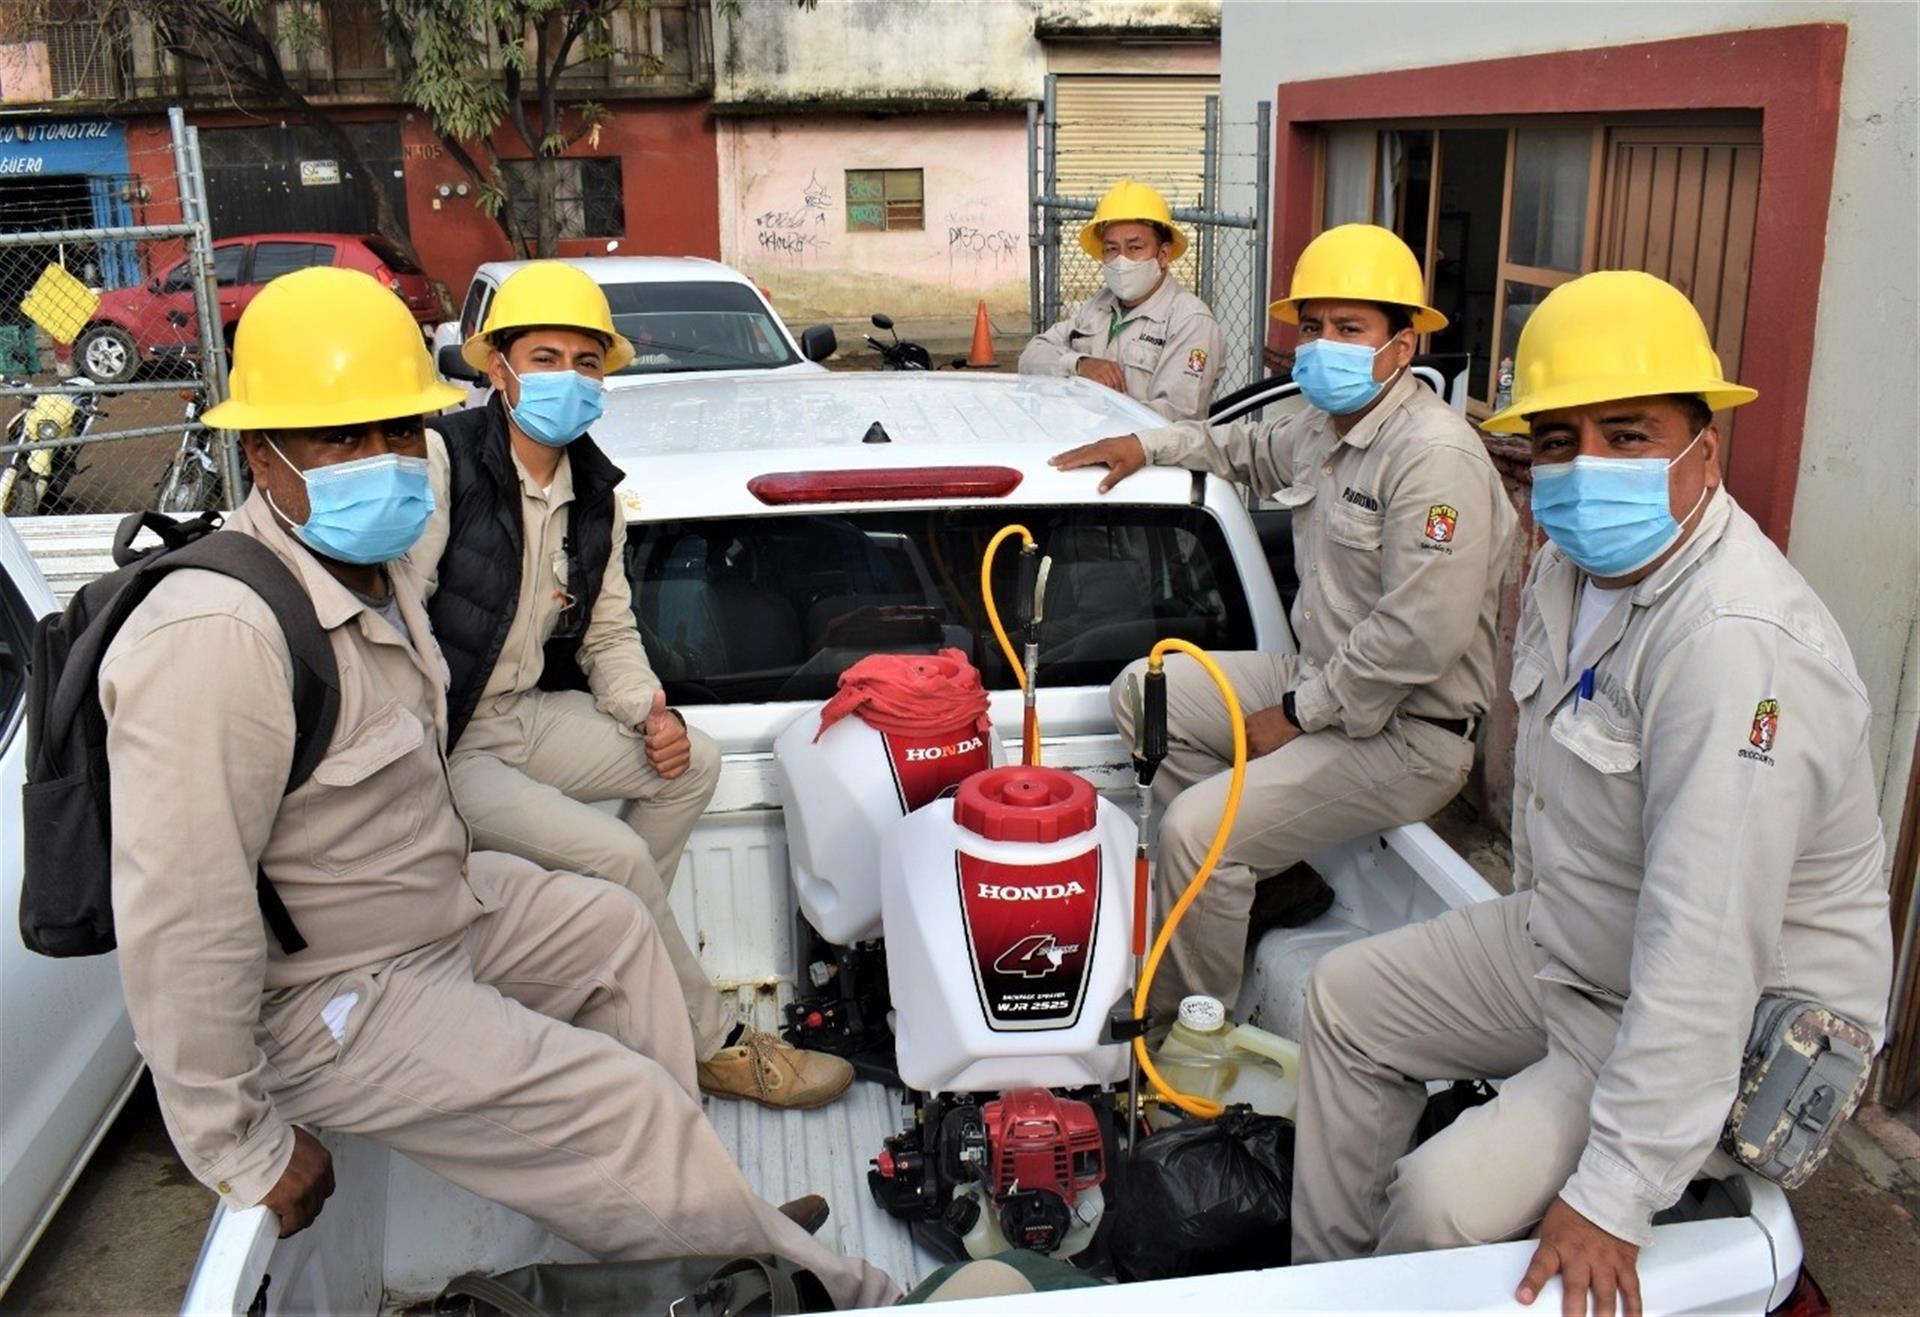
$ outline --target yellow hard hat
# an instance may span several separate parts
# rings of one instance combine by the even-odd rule
[[[497,331],[541,327],[571,328],[598,334],[610,340],[605,363],[606,373],[614,373],[631,363],[635,354],[630,342],[615,330],[606,294],[589,274],[566,262],[546,259],[526,265],[504,279],[494,297],[483,326],[463,344],[462,358],[477,371],[485,371],[492,348],[491,337]]]
[[[1091,220],[1081,229],[1079,241],[1083,251],[1096,262],[1103,261],[1102,231],[1109,223],[1131,221],[1157,224],[1170,231],[1172,239],[1171,260],[1179,260],[1189,248],[1188,236],[1173,223],[1169,206],[1163,196],[1153,187],[1126,177],[1111,187],[1101,199]]]
[[[464,400],[465,392],[438,379],[419,325],[397,295],[366,273],[342,267],[318,266],[283,275],[268,282],[242,313],[234,337],[228,400],[205,411],[202,420],[211,427],[238,430],[271,430],[353,425],[432,413]]]
[[[1511,405],[1488,419],[1483,428],[1492,433],[1525,434],[1532,414],[1601,402],[1659,395],[1697,395],[1714,411],[1750,403],[1758,391],[1727,380],[1700,315],[1682,291],[1653,275],[1637,271],[1601,271],[1579,277],[1555,288],[1533,311],[1521,333],[1516,351]]]
[[[1302,252],[1294,269],[1288,297],[1270,303],[1269,315],[1286,323],[1298,325],[1300,305],[1309,300],[1362,301],[1400,305],[1412,311],[1412,327],[1421,334],[1445,329],[1448,318],[1426,304],[1424,280],[1416,256],[1403,240],[1385,227],[1351,222],[1325,231],[1313,239]]]

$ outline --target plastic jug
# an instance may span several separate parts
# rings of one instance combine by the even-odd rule
[[[1176,1019],[1154,1052],[1155,1063],[1167,1081],[1182,1092],[1212,1099],[1226,1105],[1247,1104],[1262,1114],[1293,1118],[1297,1101],[1300,1050],[1297,1043],[1253,1026],[1231,1024],[1223,1003],[1211,996],[1195,995],[1183,999]],[[1179,1111],[1163,1103],[1154,1124],[1172,1124],[1182,1117]]]

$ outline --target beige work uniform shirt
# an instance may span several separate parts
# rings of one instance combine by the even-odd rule
[[[543,489],[513,454],[513,467],[519,481],[523,552],[521,587],[509,632],[458,750],[477,750],[499,738],[531,735],[532,708],[522,698],[536,689],[544,668],[544,648],[556,631],[574,583],[566,581],[566,544],[574,496],[571,465],[564,451],[551,484]],[[616,496],[610,554],[595,603],[580,640],[576,658],[600,709],[625,728],[636,728],[648,715],[655,692],[661,688],[638,634],[625,567],[626,521]],[[430,598],[436,587],[438,566],[450,533],[451,499],[449,458],[443,436],[428,429],[428,459],[435,509],[427,528],[408,557],[422,576],[424,596]]]
[[[1103,289],[1079,307],[1073,315],[1032,339],[1020,357],[1019,373],[1073,377],[1083,356],[1118,362],[1124,367],[1128,394],[1171,421],[1197,421],[1203,419],[1213,393],[1223,354],[1223,337],[1210,307],[1169,274],[1148,298],[1128,312],[1110,290]]]
[[[1476,718],[1488,709],[1493,691],[1498,604],[1517,519],[1478,434],[1429,389],[1406,375],[1342,438],[1328,413],[1313,408],[1261,423],[1210,427],[1191,422],[1139,434],[1150,463],[1202,470],[1240,482],[1290,508],[1300,588],[1290,616],[1303,665],[1294,703],[1303,731],[1336,728],[1357,739],[1375,735],[1397,713],[1448,719]]]
[[[1516,888],[1533,890],[1528,929],[1548,959],[1539,976],[1620,1006],[1619,1032],[1594,1087],[1589,1142],[1561,1197],[1608,1232],[1640,1244],[1650,1239],[1650,1216],[1675,1201],[1715,1147],[1734,1099],[1741,1058],[1763,992],[1813,998],[1883,1038],[1892,962],[1882,838],[1868,743],[1869,705],[1841,630],[1811,589],[1728,493],[1720,492],[1681,551],[1617,603],[1577,654],[1567,653],[1581,572],[1555,547],[1543,548],[1526,589],[1511,686],[1519,707],[1513,834]],[[1592,670],[1592,697],[1575,700],[1585,671]]]
[[[340,705],[329,751],[306,784],[283,798],[295,742],[291,665],[284,633],[268,605],[246,585],[215,573],[186,570],[167,576],[131,616],[104,656],[99,676],[112,778],[113,896],[121,975],[138,1042],[152,1072],[169,1129],[189,1170],[237,1209],[255,1204],[274,1186],[291,1156],[294,1135],[269,1098],[275,1079],[259,1044],[263,1007],[341,973],[373,967],[459,932],[497,902],[485,882],[469,883],[468,832],[454,806],[443,754],[447,670],[431,634],[416,579],[402,562],[387,572],[408,636],[363,604],[278,525],[257,491],[226,525],[259,540],[290,566],[311,597],[339,667]],[[266,930],[255,892],[256,867],[263,866],[309,947],[289,957]]]

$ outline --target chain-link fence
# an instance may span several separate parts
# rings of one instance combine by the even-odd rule
[[[196,133],[174,112],[170,135],[145,148],[129,144],[127,173],[38,176],[18,173],[0,182],[0,473],[0,510],[9,516],[120,512],[155,507],[177,512],[228,506],[227,489],[238,484],[237,452],[194,419],[225,388],[223,321],[237,313],[240,271],[227,268],[242,247],[211,251]]]
[[[1262,102],[1256,121],[1221,123],[1217,97],[1206,97],[1203,121],[1079,121],[1059,113],[1049,87],[1049,99],[1029,107],[1029,184],[1032,281],[1031,310],[1036,332],[1055,323],[1105,286],[1101,263],[1081,250],[1078,233],[1097,208],[1098,192],[1124,173],[1161,191],[1190,240],[1188,250],[1171,266],[1172,274],[1215,310],[1226,345],[1214,396],[1221,397],[1264,376],[1270,220],[1270,107]],[[1075,145],[1121,134],[1125,141],[1099,150]]]

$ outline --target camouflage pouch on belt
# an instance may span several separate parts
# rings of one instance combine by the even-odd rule
[[[1721,1145],[1737,1162],[1787,1189],[1798,1188],[1824,1162],[1841,1125],[1864,1096],[1874,1052],[1866,1031],[1810,1000],[1771,996],[1760,999],[1743,1062],[1740,1086]]]

